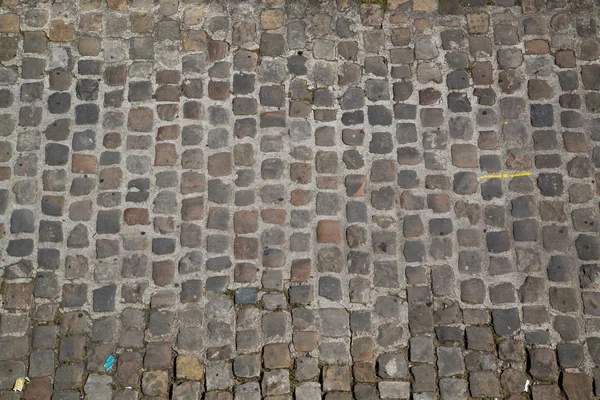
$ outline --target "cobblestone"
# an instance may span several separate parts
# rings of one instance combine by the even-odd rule
[[[4,266],[0,325],[0,398],[18,398],[11,390],[17,377],[29,376],[23,399],[255,399],[530,398],[523,390],[528,379],[533,399],[590,398],[598,394],[600,296],[598,292],[600,248],[598,206],[600,155],[600,46],[597,41],[598,4],[592,1],[528,0],[301,1],[91,0],[48,2],[0,1],[0,171],[0,237]],[[103,365],[111,354],[118,360],[108,372]]]

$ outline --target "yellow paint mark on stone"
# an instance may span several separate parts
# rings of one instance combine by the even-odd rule
[[[485,175],[478,177],[481,179],[502,179],[529,176],[533,174],[530,172],[524,172],[522,173],[518,173],[510,174],[506,173],[502,174]]]

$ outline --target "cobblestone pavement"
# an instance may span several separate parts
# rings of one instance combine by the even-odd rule
[[[436,399],[499,398],[515,400],[592,399],[600,387],[600,218],[598,214],[600,183],[600,44],[598,0],[401,0],[357,4],[352,0],[265,0],[261,2],[182,0],[0,0],[0,190],[2,281],[0,331],[0,400],[157,399],[257,400]],[[10,391],[17,377],[30,377],[23,393]],[[118,361],[107,371],[104,364],[111,355]],[[516,172],[531,176],[501,177]]]

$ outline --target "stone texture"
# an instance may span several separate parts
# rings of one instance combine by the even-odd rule
[[[1,390],[9,392],[17,376],[30,376],[23,398],[128,398],[221,399],[523,398],[527,378],[533,398],[590,398],[599,391],[594,366],[600,362],[598,331],[599,223],[594,195],[599,192],[600,67],[594,1],[534,0],[417,0],[309,2],[262,0],[249,9],[243,3],[191,0],[90,0],[26,3],[5,0],[0,15],[0,212],[0,242],[4,263],[0,347]],[[118,359],[108,374],[103,365],[110,354]]]

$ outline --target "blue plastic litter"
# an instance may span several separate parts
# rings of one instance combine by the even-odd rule
[[[116,359],[111,353],[107,359],[104,365],[105,370],[108,371],[112,368],[116,360]]]

